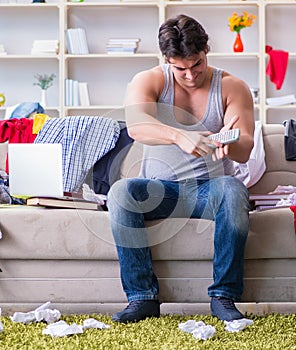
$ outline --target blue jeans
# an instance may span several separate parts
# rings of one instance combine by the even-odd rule
[[[213,272],[213,283],[208,289],[208,296],[222,296],[235,300],[239,300],[243,291],[244,253],[249,227],[249,207],[248,192],[245,186],[237,179],[229,176],[225,176],[208,180],[189,179],[179,182],[135,178],[118,180],[110,189],[107,200],[113,236],[116,244],[120,266],[122,285],[129,302],[136,300],[157,300],[159,291],[157,278],[153,271],[152,260],[145,223],[146,220],[164,219],[172,217],[191,218],[201,218],[215,221]]]

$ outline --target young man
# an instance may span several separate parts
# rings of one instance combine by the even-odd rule
[[[121,272],[121,281],[129,303],[125,309],[112,317],[115,322],[134,322],[150,317],[158,317],[160,313],[157,278],[153,272],[151,255],[145,224],[145,220],[164,219],[170,217],[201,218],[215,220],[213,274],[213,283],[208,289],[208,294],[211,299],[211,313],[223,320],[232,320],[244,317],[235,306],[234,301],[239,300],[243,291],[244,252],[249,226],[249,209],[248,192],[243,184],[233,176],[234,171],[232,161],[247,162],[253,146],[254,120],[252,97],[248,86],[237,78],[219,69],[207,65],[208,36],[200,24],[194,19],[185,15],[180,15],[175,18],[169,19],[159,28],[159,47],[167,63],[137,74],[132,80],[128,87],[126,99],[126,118],[129,135],[137,141],[144,144],[144,151],[140,177],[117,181],[112,187],[108,196],[108,204],[112,230],[117,249]],[[208,134],[230,129],[235,127],[240,129],[240,138],[237,142],[224,146],[207,138]]]

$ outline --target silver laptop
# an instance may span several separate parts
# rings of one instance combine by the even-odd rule
[[[62,159],[62,144],[48,144],[20,143],[18,144],[8,144],[8,156],[9,178],[9,184],[10,194],[15,197],[20,197],[25,198],[33,196],[52,197],[63,197],[63,182]]]

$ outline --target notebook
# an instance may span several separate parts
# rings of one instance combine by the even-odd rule
[[[11,195],[15,197],[20,197],[25,198],[34,196],[55,197],[63,197],[63,181],[62,158],[62,144],[48,144],[22,143],[14,144],[12,143],[8,145],[9,186]]]

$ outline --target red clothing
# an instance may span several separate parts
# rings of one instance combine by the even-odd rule
[[[290,208],[294,213],[294,221],[295,235],[296,233],[296,206],[291,206]]]
[[[33,133],[33,119],[25,118],[15,118],[11,119],[5,120],[0,120],[0,142],[4,142],[8,141],[8,143],[33,143],[37,135]],[[6,159],[6,171],[8,174],[8,159]]]
[[[272,47],[267,45],[266,48],[266,52],[269,56],[269,60],[268,64],[266,68],[266,74],[271,77],[270,78],[271,82],[272,82],[276,85],[276,89],[279,90],[281,87],[283,83],[285,76],[287,68],[288,62],[288,56],[289,56],[288,52],[286,52],[282,50],[273,50]]]

